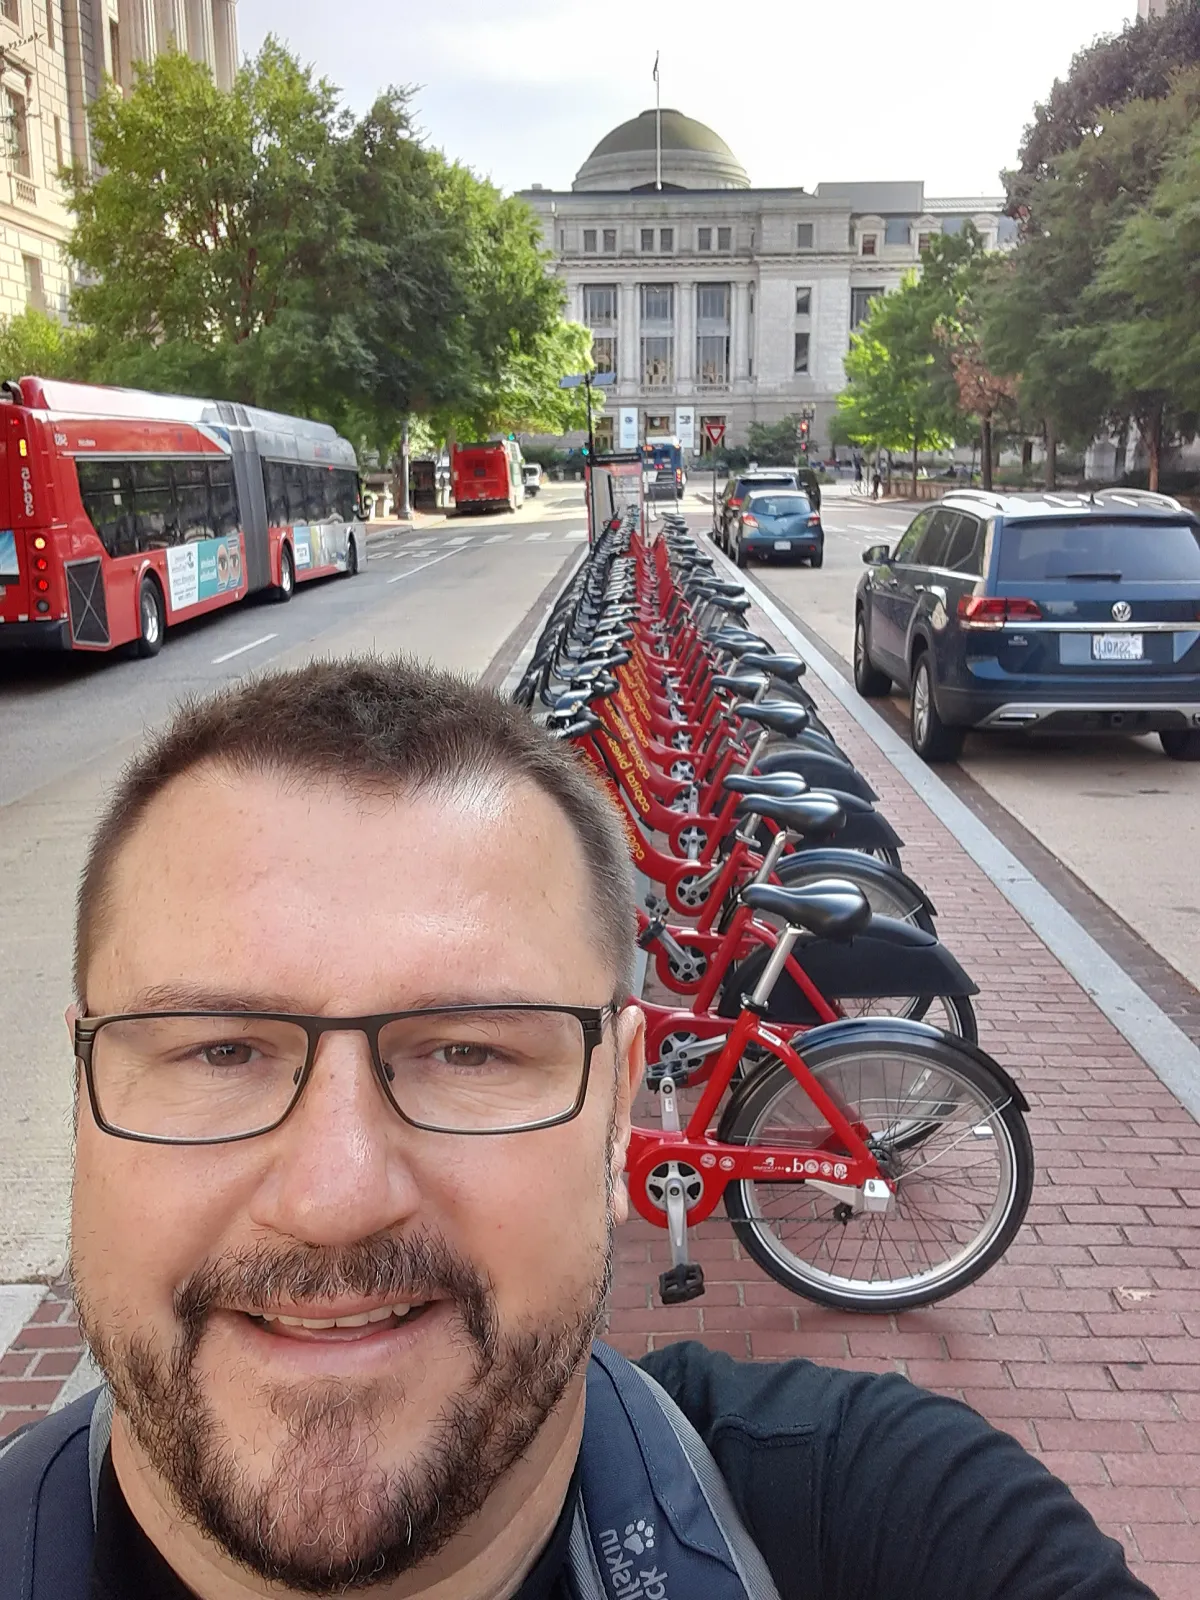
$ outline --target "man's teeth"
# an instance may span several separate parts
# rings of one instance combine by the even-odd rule
[[[268,1323],[277,1322],[283,1325],[319,1331],[335,1328],[350,1328],[359,1327],[393,1318],[403,1318],[415,1307],[411,1302],[384,1307],[368,1312],[329,1319],[306,1318],[266,1312],[260,1313],[261,1320]]]

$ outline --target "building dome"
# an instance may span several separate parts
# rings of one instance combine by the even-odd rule
[[[661,113],[662,181],[664,189],[696,189],[749,188],[750,178],[723,140],[711,128],[676,111],[664,108]],[[656,178],[656,112],[652,108],[612,130],[596,146],[577,174],[572,187],[577,191],[625,191],[654,189]]]

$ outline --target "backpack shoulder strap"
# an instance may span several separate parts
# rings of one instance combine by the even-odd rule
[[[0,1452],[0,1552],[0,1600],[87,1600],[94,1533],[94,1491],[89,1459],[94,1415],[105,1410],[106,1389],[89,1393],[21,1433]],[[112,1407],[108,1401],[103,1438],[96,1461],[96,1480],[106,1447]]]
[[[778,1600],[777,1589],[761,1555],[746,1530],[712,1455],[674,1401],[652,1378],[609,1347],[597,1342],[589,1365],[581,1469],[581,1492],[569,1545],[572,1580],[579,1600],[668,1600]]]

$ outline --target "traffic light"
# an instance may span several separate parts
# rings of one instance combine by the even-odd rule
[[[809,441],[810,423],[808,417],[802,417],[799,422],[798,426],[799,442],[799,446],[801,454],[807,454],[809,449]]]

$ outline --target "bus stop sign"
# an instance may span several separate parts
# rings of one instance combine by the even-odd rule
[[[726,430],[726,425],[723,420],[714,419],[705,421],[704,426],[705,433],[711,445],[715,447],[720,444],[724,437]]]

